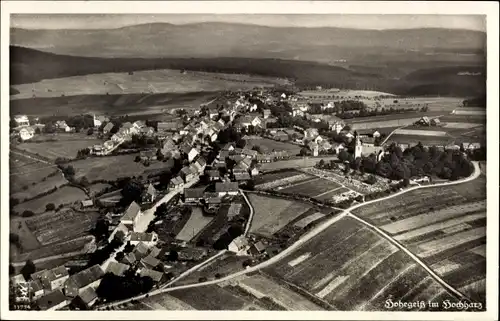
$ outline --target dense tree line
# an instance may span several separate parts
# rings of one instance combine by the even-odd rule
[[[99,297],[108,301],[113,301],[125,299],[148,292],[153,288],[154,282],[149,276],[142,277],[130,272],[122,276],[117,276],[111,273],[106,273],[101,281],[99,286],[96,291]]]
[[[111,255],[111,254],[123,244],[123,241],[121,240],[117,237],[116,236],[113,240],[104,247],[95,251],[91,256],[87,264],[87,268],[97,264],[101,264],[105,262]]]
[[[391,107],[389,108],[382,108],[370,109],[364,108],[366,109],[360,109],[359,112],[347,111],[336,113],[336,116],[343,119],[350,119],[360,117],[368,117],[386,115],[406,113],[411,112],[415,112],[419,110],[418,108],[395,108]]]
[[[482,96],[467,99],[463,100],[463,106],[466,107],[481,107],[486,108],[486,95]]]

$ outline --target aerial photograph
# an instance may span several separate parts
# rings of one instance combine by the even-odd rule
[[[380,312],[425,311],[483,312],[495,302],[486,300],[486,15],[369,14],[10,14],[10,59],[8,211],[9,251],[2,264],[9,267],[9,310],[62,311],[357,311]]]

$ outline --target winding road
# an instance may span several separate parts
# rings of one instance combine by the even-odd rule
[[[136,300],[171,291],[211,285],[231,280],[240,276],[263,269],[279,261],[289,255],[332,225],[345,217],[352,217],[364,224],[369,226],[392,242],[396,242],[383,231],[352,214],[351,211],[370,204],[387,200],[418,189],[432,188],[440,186],[447,186],[456,185],[471,181],[480,176],[481,172],[478,162],[473,162],[474,168],[474,172],[468,177],[460,180],[430,185],[411,187],[391,195],[381,198],[357,204],[345,210],[339,214],[331,218],[308,232],[288,248],[268,260],[254,266],[219,279],[192,284],[154,290],[148,293],[137,296],[124,300],[99,306],[98,309],[104,309],[108,307],[116,306]],[[416,256],[398,243],[398,247],[402,249],[407,253],[419,264],[430,273],[433,278],[434,278],[447,289],[461,298],[465,298],[465,296],[448,284],[429,268]]]

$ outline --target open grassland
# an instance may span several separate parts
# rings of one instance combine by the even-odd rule
[[[121,155],[105,157],[96,157],[79,160],[69,163],[74,167],[76,172],[75,176],[77,179],[84,176],[91,182],[97,180],[115,180],[121,177],[130,177],[144,175],[149,171],[167,169],[165,163],[158,161],[152,162],[149,167],[145,167],[143,164],[134,162],[134,160],[137,154],[131,154],[127,155]]]
[[[215,217],[204,216],[200,207],[193,207],[191,215],[189,219],[184,226],[181,231],[177,234],[176,239],[189,242],[192,239],[208,225]]]
[[[435,286],[436,282],[432,280],[424,287],[418,287],[421,280],[427,276],[427,272],[407,255],[392,244],[364,226],[350,218],[344,218],[325,230],[287,258],[265,270],[265,272],[292,284],[320,300],[332,310],[341,310],[350,311],[354,310],[383,311],[386,298],[390,297],[395,301],[411,294],[415,296],[431,286]]]
[[[96,140],[59,140],[57,141],[43,142],[18,144],[17,148],[33,153],[38,154],[49,159],[54,160],[59,157],[63,158],[67,158],[71,159],[76,157],[79,150],[91,147],[95,144],[102,143],[102,141]]]
[[[294,156],[299,154],[301,147],[300,145],[293,144],[284,142],[276,141],[266,138],[260,139],[250,139],[245,141],[249,149],[255,146],[260,147],[263,153],[275,151],[287,151],[290,155]]]
[[[42,245],[58,242],[79,236],[88,233],[91,228],[93,228],[100,215],[98,212],[79,212],[69,209],[67,210],[62,210],[56,213],[47,214],[32,218],[26,220],[26,224],[36,237]]]
[[[96,183],[98,184],[93,184],[87,187],[88,191],[89,191],[90,195],[94,195],[104,190],[104,189],[112,187],[112,185],[103,183]]]
[[[304,203],[298,202],[272,197],[263,196],[251,193],[249,193],[248,196],[251,203],[254,208],[254,216],[251,225],[250,232],[260,234],[267,236],[271,236],[297,217],[299,216],[311,208],[311,205]]]
[[[11,181],[10,182],[11,192],[10,196],[17,199],[21,201],[41,194],[55,187],[60,187],[68,182],[59,171],[56,170],[55,167],[51,167],[51,172],[47,176],[43,177],[37,182],[33,181],[28,185],[23,185],[29,181],[23,179],[28,179],[27,175],[28,176],[32,176],[30,174],[18,175],[11,175],[10,177]],[[46,174],[49,170],[42,170],[42,174]],[[28,187],[25,190],[24,186]]]
[[[131,74],[127,73],[106,73],[62,78],[48,79],[35,83],[16,85],[12,86],[20,93],[10,96],[11,100],[32,98],[33,96],[42,98],[47,97],[53,97],[83,95],[101,95],[149,93],[163,93],[210,92],[225,90],[235,91],[252,89],[256,87],[269,87],[285,82],[277,78],[270,77],[201,72],[189,72],[183,73],[178,70],[162,69],[164,70],[136,71]]]
[[[34,189],[35,185],[45,180],[49,180],[49,175],[53,174],[57,169],[55,165],[47,164],[25,156],[21,155],[16,152],[11,152],[9,156],[9,163],[10,193],[14,194],[19,192],[23,192],[23,198],[34,196],[38,194],[37,189],[30,191],[30,189]],[[62,179],[64,180],[60,174],[58,174],[53,186],[50,186],[47,190],[54,186],[58,186]]]
[[[484,302],[485,295],[480,285],[486,274],[485,256],[486,232],[486,183],[484,174],[478,178],[469,182],[453,186],[439,187],[413,191],[389,200],[369,205],[356,210],[355,213],[389,233],[396,240],[422,259],[437,273],[443,277],[445,281],[457,288],[463,288],[467,290],[467,295],[473,300]]]
[[[269,163],[264,163],[260,164],[260,170],[265,172],[266,171],[272,171],[282,169],[289,169],[296,168],[311,167],[313,166],[322,159],[326,162],[328,162],[331,160],[335,160],[338,158],[335,156],[323,156],[321,157],[306,157],[294,159],[277,161]]]
[[[321,178],[313,178],[311,180],[293,185],[279,190],[280,192],[295,195],[301,195],[309,197],[321,197],[326,193],[332,196],[330,192],[340,191],[341,185],[329,180]]]
[[[61,204],[71,204],[80,201],[85,200],[87,197],[85,193],[80,189],[75,187],[69,186],[63,186],[52,193],[20,204],[14,207],[14,210],[20,213],[26,210],[34,211],[32,212],[37,213],[41,213],[45,212],[45,208],[47,204],[52,203],[57,207]]]

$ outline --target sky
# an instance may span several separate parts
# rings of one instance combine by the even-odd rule
[[[161,22],[176,24],[184,24],[204,22],[228,22],[280,27],[284,26],[307,27],[333,27],[367,29],[402,29],[425,28],[439,28],[466,29],[482,31],[486,31],[486,24],[484,16],[476,15],[405,15],[395,14],[391,15],[371,14],[361,15],[323,14],[286,14],[282,15],[268,14],[159,14],[70,14],[12,14],[11,19],[11,26],[20,28],[33,29],[110,29],[139,24]]]

